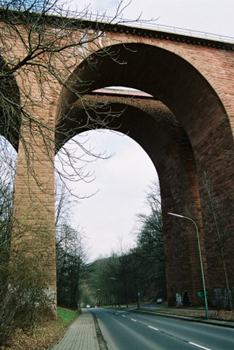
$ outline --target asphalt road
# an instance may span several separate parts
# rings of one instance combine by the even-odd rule
[[[234,329],[181,320],[179,320],[158,316],[144,314],[140,314],[123,311],[100,309],[94,309],[90,310],[96,315],[103,336],[107,344],[108,350],[182,350],[190,350],[234,350]]]

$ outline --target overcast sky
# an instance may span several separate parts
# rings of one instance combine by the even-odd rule
[[[143,149],[134,141],[127,136],[113,131],[91,131],[86,134],[81,134],[81,143],[87,138],[86,148],[91,147],[94,154],[105,153],[102,159],[96,159],[88,156],[84,157],[91,162],[87,164],[84,173],[88,172],[94,176],[90,176],[91,182],[86,183],[81,181],[70,185],[73,194],[85,197],[87,199],[81,199],[77,205],[73,208],[72,225],[82,231],[84,235],[84,243],[88,250],[89,260],[93,260],[101,255],[105,256],[109,255],[113,252],[120,252],[121,249],[125,250],[134,246],[135,236],[138,225],[136,217],[136,213],[147,213],[148,211],[145,198],[147,189],[157,178],[157,173],[150,159]],[[75,149],[75,145],[71,143],[71,149]],[[84,163],[77,163],[78,167]],[[79,141],[79,137],[75,138]]]
[[[234,23],[233,19],[234,7],[234,0],[150,0],[132,0],[129,5],[124,9],[123,14],[125,18],[133,19],[137,18],[141,13],[141,19],[157,19],[156,23],[163,25],[178,27],[206,32],[234,37]],[[90,9],[93,13],[99,13],[101,14],[106,11],[108,15],[114,16],[119,1],[115,0],[93,0],[89,1],[83,0],[73,0],[71,3],[73,8],[77,7],[80,10],[89,5]],[[128,1],[123,1],[122,8],[130,2]]]
[[[87,166],[87,171],[95,171],[96,177],[94,181],[88,184],[80,182],[73,186],[73,191],[83,196],[98,192],[90,198],[82,200],[75,208],[73,212],[72,225],[76,227],[82,228],[85,237],[84,241],[89,250],[89,261],[101,256],[110,255],[112,251],[118,252],[121,248],[126,249],[134,246],[136,227],[136,213],[148,212],[145,202],[147,188],[157,177],[154,166],[145,152],[137,143],[128,137],[111,132],[97,132],[93,131],[88,134],[88,142],[96,152],[107,152],[107,154],[115,154],[109,159],[99,160]],[[233,18],[234,8],[234,0],[229,0],[133,0],[123,12],[125,18],[134,19],[141,14],[141,19],[157,19],[156,24],[171,26],[234,37],[234,22]],[[114,16],[119,1],[113,0],[94,0],[90,1],[80,0],[71,2],[71,9],[77,8],[80,12],[88,4],[91,12],[100,14],[106,11],[107,15]],[[124,2],[122,7],[128,3]]]

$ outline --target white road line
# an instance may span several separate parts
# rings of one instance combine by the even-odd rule
[[[150,326],[148,326],[148,328],[158,331],[160,329]]]
[[[125,318],[127,316],[124,315],[120,315]]]
[[[138,321],[132,318],[131,319],[132,321],[136,322]]]
[[[212,350],[210,348],[204,347],[198,344],[191,342],[189,342],[189,344],[193,345],[199,348],[206,350]]]

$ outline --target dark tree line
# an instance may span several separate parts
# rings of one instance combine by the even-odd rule
[[[165,274],[164,253],[162,223],[161,208],[156,195],[156,190],[154,187],[147,196],[147,202],[150,208],[149,215],[141,214],[138,216],[141,222],[141,228],[137,233],[137,246],[129,251],[120,254],[116,254],[104,259],[100,259],[96,261],[88,267],[89,272],[86,281],[84,297],[93,304],[106,304],[119,305],[133,303],[138,303],[142,300],[146,301],[155,300],[160,297],[166,299],[166,283]]]
[[[67,307],[73,309],[77,309],[80,299],[80,288],[83,269],[84,265],[82,247],[80,240],[77,236],[79,233],[68,225],[64,225],[62,229],[67,238],[62,242],[57,240],[57,300],[59,306]]]
[[[80,303],[81,291],[81,282],[84,269],[85,260],[85,256],[81,233],[71,226],[69,214],[73,203],[69,200],[70,196],[64,184],[60,185],[62,186],[57,185],[57,189],[56,212],[56,237],[57,269],[57,301],[59,306],[68,307],[68,308],[77,309]]]

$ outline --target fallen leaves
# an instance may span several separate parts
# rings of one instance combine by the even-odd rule
[[[61,322],[56,321],[52,320],[44,324],[36,326],[35,330],[33,335],[28,334],[23,332],[22,330],[18,330],[15,335],[13,339],[11,347],[1,346],[0,350],[44,350],[48,349],[51,345],[56,344],[64,333],[65,333],[66,329]]]

